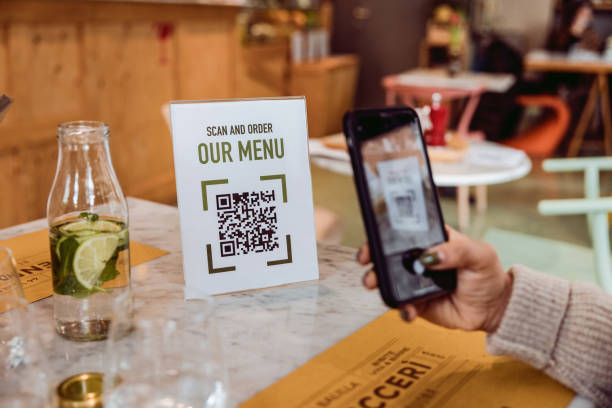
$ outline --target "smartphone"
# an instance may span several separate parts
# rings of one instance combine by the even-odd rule
[[[456,270],[429,272],[418,259],[428,248],[444,242],[448,239],[435,185],[432,176],[422,131],[417,113],[408,107],[367,110],[356,110],[347,113],[344,118],[344,132],[346,136],[363,218],[380,291],[383,299],[388,306],[393,307],[407,303],[414,303],[445,294],[456,287]]]

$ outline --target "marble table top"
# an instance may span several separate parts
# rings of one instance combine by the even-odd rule
[[[215,313],[223,347],[222,351],[229,378],[229,406],[233,407],[253,396],[380,315],[387,310],[376,291],[368,292],[361,287],[361,277],[364,269],[355,262],[355,250],[344,247],[319,245],[318,250],[320,280],[254,291],[215,296]],[[182,260],[178,213],[177,208],[129,197],[130,219],[130,239],[168,251],[167,255],[132,268],[133,285],[169,282],[183,284]],[[49,360],[52,381],[57,382],[73,374],[85,371],[101,371],[105,342],[76,343],[65,340],[56,335],[53,327],[51,297],[31,304],[31,312],[39,329],[44,350]],[[45,219],[0,230],[0,240],[48,227]]]
[[[361,279],[364,269],[355,262],[355,249],[319,244],[318,249],[320,280],[260,290],[215,296],[215,314],[222,345],[223,358],[228,374],[228,407],[234,407],[271,385],[319,354],[387,311],[377,291],[368,292],[361,287]],[[130,238],[135,241],[166,250],[169,254],[132,268],[132,286],[169,282],[183,285],[182,260],[178,208],[128,197],[130,213]],[[51,381],[56,384],[70,375],[91,371],[103,371],[105,342],[77,343],[65,340],[57,335],[53,327],[51,297],[30,304],[30,311],[38,329],[44,352],[48,359]],[[0,230],[0,239],[6,239],[48,227],[46,218]],[[578,395],[567,408],[593,408],[595,404]]]

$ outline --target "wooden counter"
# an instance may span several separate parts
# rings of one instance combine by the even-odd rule
[[[311,135],[318,136],[339,131],[343,112],[352,106],[358,61],[350,56],[336,57],[290,67],[288,41],[246,45],[241,44],[237,22],[240,7],[216,5],[220,0],[0,0],[0,94],[5,93],[15,100],[0,127],[0,190],[4,194],[0,204],[0,228],[43,217],[55,170],[57,157],[56,128],[59,123],[74,120],[102,120],[110,125],[112,159],[123,190],[128,195],[173,204],[176,199],[170,132],[161,112],[162,105],[176,99],[222,99],[242,97],[272,97],[286,95],[306,95]],[[228,0],[225,4],[242,4],[245,0]]]
[[[321,137],[342,131],[342,118],[346,111],[353,107],[358,75],[359,61],[358,56],[351,54],[326,57],[316,61],[293,64],[290,69],[289,82],[289,93],[293,95],[305,95],[307,100],[308,118],[309,137]]]
[[[268,80],[258,80],[256,65],[248,69],[249,61],[260,56],[254,49],[243,51],[238,38],[235,20],[240,8],[197,4],[157,4],[151,2],[137,2],[26,0],[0,0],[0,90],[15,100],[0,128],[0,189],[4,198],[0,201],[0,228],[44,216],[47,198],[55,171],[57,152],[55,132],[58,123],[71,120],[104,120],[110,125],[112,159],[121,184],[126,194],[163,202],[173,202],[175,198],[171,135],[161,113],[161,106],[170,100],[268,96],[282,95],[282,82],[286,69],[278,65],[286,62],[287,47],[281,45],[265,54],[276,59],[271,67],[260,61],[261,69],[269,71]]]

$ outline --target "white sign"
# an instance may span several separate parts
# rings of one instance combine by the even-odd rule
[[[184,274],[188,298],[189,287],[213,294],[267,287],[319,278],[314,223],[311,179],[308,158],[306,107],[304,97],[289,98],[221,101],[183,101],[170,103],[176,181],[181,228]]]

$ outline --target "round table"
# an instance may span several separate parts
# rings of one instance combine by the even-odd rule
[[[459,228],[463,230],[469,226],[470,213],[469,202],[469,186],[475,187],[476,207],[479,212],[487,211],[487,185],[503,183],[522,178],[531,171],[531,161],[524,152],[495,143],[483,141],[470,141],[467,154],[460,160],[455,162],[431,162],[434,183],[439,187],[457,187],[457,207]],[[348,153],[342,150],[327,148],[320,140],[313,139],[309,141],[311,161],[319,166],[338,173],[352,176],[352,170]]]

